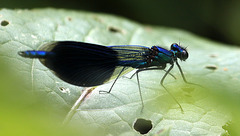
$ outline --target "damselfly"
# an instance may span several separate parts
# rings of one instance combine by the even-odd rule
[[[152,70],[164,70],[167,64],[171,65],[162,78],[160,82],[163,87],[171,96],[181,109],[183,112],[183,110],[180,104],[175,98],[167,89],[163,84],[165,78],[170,72],[176,63],[184,82],[188,83],[177,60],[179,59],[184,61],[188,58],[188,54],[187,50],[176,43],[173,43],[170,50],[168,50],[158,46],[153,46],[150,48],[144,46],[134,45],[127,45],[105,46],[94,44],[81,42],[67,41],[60,41],[46,44],[36,51],[34,50],[20,51],[19,55],[29,58],[38,58],[42,64],[50,69],[62,80],[74,85],[85,87],[97,86],[102,84],[109,80],[112,76],[116,68],[120,66],[123,67],[114,81],[109,91],[100,91],[103,92],[110,93],[114,85],[124,70],[125,70],[129,67],[135,68],[137,69],[136,74],[139,92],[143,107],[143,102],[139,80],[138,73],[143,71]]]

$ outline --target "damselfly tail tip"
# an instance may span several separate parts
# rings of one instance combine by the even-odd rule
[[[28,50],[24,51],[19,51],[18,54],[23,57],[28,58],[46,58],[46,57],[54,55],[54,53],[50,52],[42,51]]]
[[[26,52],[24,51],[19,51],[18,54],[19,55],[23,57],[27,57],[26,54]]]

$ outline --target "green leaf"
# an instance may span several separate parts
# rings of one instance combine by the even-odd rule
[[[239,48],[215,42],[205,39],[184,31],[165,27],[142,25],[124,18],[108,15],[83,12],[79,12],[68,10],[46,9],[22,10],[12,10],[2,9],[0,12],[0,58],[4,63],[8,64],[10,69],[27,84],[29,93],[33,93],[47,98],[47,103],[51,105],[56,115],[64,119],[67,114],[64,125],[76,126],[83,123],[92,128],[98,128],[106,134],[119,135],[140,135],[133,127],[136,120],[140,118],[152,121],[153,128],[149,131],[148,135],[170,135],[174,136],[185,135],[226,135],[229,133],[223,128],[232,118],[232,112],[239,113],[239,109],[235,107],[239,104],[239,70],[240,64],[238,60]],[[180,42],[180,44],[187,47],[190,56],[186,62],[179,62],[188,81],[199,84],[204,88],[184,83],[176,66],[171,73],[178,78],[176,80],[169,75],[164,82],[165,85],[168,89],[183,107],[184,113],[182,113],[178,105],[160,84],[160,81],[165,72],[163,71],[146,71],[139,74],[140,81],[144,103],[143,111],[141,112],[142,107],[137,84],[136,77],[130,79],[123,75],[115,84],[110,94],[99,94],[100,90],[108,91],[113,81],[95,88],[92,92],[88,90],[84,97],[80,98],[81,93],[84,88],[74,86],[64,82],[57,77],[37,60],[28,59],[20,57],[16,52],[24,50],[35,50],[45,43],[52,41],[62,41],[66,40],[80,41],[105,45],[143,45],[149,47],[154,45],[158,45],[169,49],[170,45],[175,42]],[[78,104],[73,105],[78,99]]]

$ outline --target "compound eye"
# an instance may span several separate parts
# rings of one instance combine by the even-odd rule
[[[179,56],[181,60],[185,61],[188,57],[188,52],[185,50],[184,49],[181,53],[181,56]]]
[[[179,46],[177,43],[173,43],[171,46],[171,50],[178,51],[179,51],[179,48],[178,50]]]

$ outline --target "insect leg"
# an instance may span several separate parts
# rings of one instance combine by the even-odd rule
[[[174,75],[169,72],[170,77],[171,76],[176,80],[177,79]],[[168,71],[164,69],[163,71],[167,72]]]
[[[163,82],[166,77],[170,72],[174,66],[174,64],[172,64],[170,68],[166,71],[165,75],[162,77],[161,82],[160,82],[163,87],[174,100],[179,106],[182,112],[183,112],[183,108],[182,107],[178,101],[176,99],[170,92],[171,91],[166,90],[168,89],[163,85]]]
[[[135,75],[136,74],[138,85],[139,92],[142,104],[142,109],[141,112],[143,110],[144,106],[142,95],[141,90],[139,79],[138,73],[143,71],[152,70],[163,70],[163,68],[161,67],[157,67],[159,68],[152,68],[138,69],[133,75]],[[180,107],[182,111],[182,107],[181,106],[170,92],[165,88],[162,83],[167,74],[169,74],[172,68],[173,68],[173,64],[168,71],[165,71],[166,73],[163,78],[162,77],[161,83],[165,90],[167,90],[168,93],[170,94]],[[130,77],[132,78],[133,76]],[[174,75],[173,77],[175,78]]]
[[[126,67],[123,67],[122,69],[115,80],[114,81],[112,85],[109,90],[110,91],[99,91],[99,93],[110,93],[114,85],[120,76],[122,72],[123,72]]]
[[[185,83],[199,86],[203,88],[204,88],[204,87],[198,84],[192,83],[187,81],[180,66],[178,62],[176,60],[176,63],[178,67],[182,77]]]
[[[160,70],[158,69],[162,70],[163,69],[159,67],[157,68],[152,68],[138,69],[133,75],[135,75],[136,74],[138,86],[140,97],[142,103],[142,107],[141,112],[143,111],[144,105],[142,96],[140,84],[139,79],[138,73],[143,71],[150,70]],[[132,75],[131,78],[130,79],[133,77]]]
[[[135,73],[131,75],[130,79],[132,79],[133,76],[138,72],[138,73],[142,71],[149,70],[162,70],[166,72],[167,72],[164,68],[166,67],[158,67],[156,68],[150,68],[142,69],[138,69]],[[170,76],[171,75],[175,80],[176,78],[174,75],[169,72]]]
[[[138,70],[135,72],[136,74],[138,85],[139,93],[142,105],[141,112],[143,111],[144,105],[141,91],[139,79],[138,73],[140,73],[138,71],[140,70]]]

